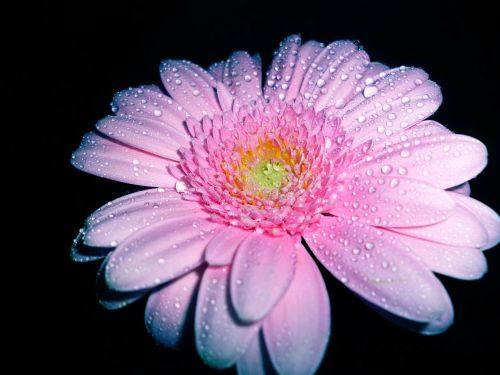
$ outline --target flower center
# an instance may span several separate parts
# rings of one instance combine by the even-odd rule
[[[289,152],[283,151],[278,140],[267,140],[265,141],[260,141],[257,147],[253,150],[244,151],[240,150],[241,160],[241,165],[233,169],[241,173],[242,185],[249,193],[256,191],[256,192],[265,193],[275,189],[279,191],[289,183],[288,175],[291,171],[291,164],[294,165]]]
[[[349,146],[338,119],[326,117],[325,113],[305,108],[300,103],[258,102],[212,119],[204,118],[202,123],[189,123],[194,137],[191,149],[181,149],[182,159],[178,172],[174,172],[188,187],[187,199],[198,199],[212,216],[213,220],[226,222],[238,227],[265,231],[272,235],[279,235],[285,231],[293,235],[302,232],[319,221],[322,212],[327,212],[334,203],[337,176],[353,158],[349,156]]]

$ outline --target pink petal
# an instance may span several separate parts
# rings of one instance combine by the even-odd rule
[[[400,144],[406,145],[406,147],[410,147],[406,144],[415,145],[420,144],[422,138],[436,138],[442,136],[447,136],[453,134],[449,129],[435,121],[431,120],[425,120],[408,128],[401,132],[391,135],[392,131],[383,126],[377,128],[377,134],[372,135],[372,141],[373,141],[370,153],[379,153],[389,149],[395,145]],[[371,157],[367,156],[367,161],[371,160]]]
[[[246,238],[240,245],[234,259],[231,274],[231,300],[240,319],[246,322],[260,320],[274,307],[286,291],[293,277],[295,268],[297,239],[286,235],[279,237],[271,237],[265,234],[253,233]]]
[[[471,192],[471,187],[469,182],[467,182],[457,186],[447,189],[449,191],[467,196],[470,196]]]
[[[452,277],[465,280],[472,280],[481,278],[487,272],[487,265],[485,257],[480,250],[473,248],[456,247],[448,245],[436,243],[408,236],[391,231],[390,235],[396,238],[411,249],[411,252],[415,254],[430,270]]]
[[[407,247],[389,233],[363,224],[324,216],[317,231],[306,234],[304,237],[318,259],[332,274],[352,290],[371,303],[394,314],[403,318],[425,323],[421,333],[434,334],[446,330],[453,321],[453,308],[444,287],[434,275],[405,248]]]
[[[145,190],[122,197],[107,204],[100,208],[89,217],[86,222],[86,228],[84,232],[84,244],[88,246],[115,247],[128,237],[137,231],[158,222],[189,215],[189,217],[201,212],[202,208],[198,203],[184,200],[178,193],[169,189],[161,189],[155,189]]]
[[[336,188],[338,189],[334,207],[329,213],[376,226],[409,227],[427,225],[443,220],[452,214],[456,203],[443,191],[423,182],[405,178],[385,176],[383,177],[359,177],[337,183]]]
[[[153,120],[145,119],[137,119],[124,116],[109,116],[97,122],[96,127],[99,131],[115,141],[132,147],[139,150],[176,161],[180,160],[178,149],[181,147],[189,147],[189,142],[190,138],[186,132],[172,127],[168,127],[161,123]]]
[[[345,113],[342,119],[342,125],[354,138],[354,146],[361,144],[377,135],[383,137],[395,134],[425,119],[435,112],[441,103],[442,97],[440,89],[434,82],[427,80],[428,75],[420,69],[402,67],[387,71],[371,85],[357,95],[365,98],[358,106]],[[385,133],[376,133],[379,127],[385,127]]]
[[[142,86],[138,88],[132,88],[119,92],[113,97],[112,106],[113,111],[120,115],[130,116],[136,118],[142,118],[151,120],[162,123],[165,127],[172,127],[185,133],[187,132],[184,122],[189,115],[181,106],[168,96],[164,95],[158,87],[152,85],[150,86]]]
[[[111,255],[106,270],[106,280],[111,289],[119,291],[132,291],[156,286],[182,275],[199,266],[203,261],[203,255],[206,245],[214,233],[220,226],[207,220],[207,215],[200,212],[196,215],[163,221],[142,229],[124,240]]]
[[[239,100],[240,104],[247,104],[262,97],[262,89],[261,84],[262,80],[261,73],[261,66],[256,64],[255,60],[246,52],[240,51],[236,52],[227,60],[224,73],[224,84],[230,89],[230,93]]]
[[[431,183],[440,188],[446,189],[463,183],[475,177],[483,170],[487,163],[487,151],[485,146],[475,139],[467,136],[452,134],[442,135],[423,135],[409,140],[407,136],[397,143],[393,143],[378,152],[371,152],[369,158],[365,158],[362,162],[352,167],[352,172],[362,174],[384,174],[397,177],[402,175],[406,177]],[[383,170],[389,166],[391,170]]]
[[[317,112],[328,106],[339,107],[339,104],[345,105],[355,94],[356,85],[363,74],[366,66],[369,62],[369,58],[366,52],[358,50],[358,47],[353,43],[349,41],[336,41],[324,48],[311,65],[302,83],[300,92],[306,101],[314,105]]]
[[[479,201],[461,194],[450,192],[449,194],[458,204],[466,209],[476,217],[484,227],[488,235],[488,242],[481,247],[482,250],[486,250],[494,247],[500,242],[500,219],[498,214],[489,207]]]
[[[78,233],[76,237],[73,241],[70,254],[71,258],[74,262],[88,262],[98,260],[103,258],[113,249],[110,247],[94,247],[88,246],[83,244],[85,229],[81,228]]]
[[[221,61],[219,62],[213,63],[208,69],[208,73],[213,76],[216,81],[218,82],[222,82],[223,80],[224,73],[225,61]]]
[[[264,357],[266,354],[264,345],[260,336],[260,330],[253,337],[250,341],[243,355],[240,356],[237,362],[237,371],[238,375],[266,375],[266,366],[264,361]]]
[[[461,206],[457,204],[452,213],[446,220],[431,225],[407,228],[393,228],[394,231],[401,233],[405,235],[422,239],[447,245],[463,247],[480,248],[486,244],[488,240],[488,234],[479,220],[472,214]]]
[[[210,366],[221,369],[231,367],[245,351],[248,344],[255,335],[259,328],[259,324],[245,325],[238,321],[229,301],[229,267],[208,267],[203,276],[198,296],[195,317],[195,327],[196,345],[201,358]]]
[[[128,292],[122,292],[111,290],[107,284],[105,278],[105,269],[110,256],[108,256],[102,263],[97,274],[96,291],[97,300],[103,307],[109,310],[114,310],[122,308],[136,301],[149,292],[150,289]]]
[[[287,90],[285,101],[293,100],[299,97],[300,93],[300,89],[305,76],[309,68],[309,67],[316,57],[316,56],[320,54],[323,49],[323,45],[315,41],[309,41],[300,47],[297,59],[294,63],[294,68],[293,73],[288,86],[288,92]],[[269,86],[269,81],[267,83]]]
[[[278,373],[283,374],[313,374],[321,362],[327,346],[330,332],[330,307],[328,295],[321,275],[316,265],[305,249],[302,246],[298,253],[296,270],[293,280],[283,298],[264,321],[263,330],[266,344],[272,362]]]
[[[71,163],[77,168],[91,174],[118,181],[137,185],[157,187],[157,186],[170,187],[174,186],[177,180],[167,172],[168,167],[174,163],[161,158],[126,146],[103,137],[92,132],[85,135],[78,149],[73,153]]]
[[[203,116],[207,115],[211,117],[215,114],[220,114],[221,110],[218,104],[213,88],[215,81],[211,75],[198,66],[190,62],[186,61],[164,60],[161,65],[160,70],[162,81],[169,94],[192,115],[195,119],[200,120]]]
[[[215,266],[228,265],[230,264],[239,245],[251,232],[240,229],[236,227],[226,227],[216,234],[208,244],[205,253],[205,259],[209,265]]]
[[[270,68],[266,75],[266,83],[264,87],[264,91],[265,97],[271,99],[276,98],[280,100],[285,100],[297,61],[298,51],[300,47],[301,39],[299,35],[291,35],[280,43],[280,48],[276,51]]]
[[[195,296],[202,273],[194,271],[187,274],[173,281],[159,290],[151,294],[146,305],[145,316],[146,326],[150,334],[154,337],[156,341],[168,347],[176,347],[181,340],[186,327],[187,320],[189,313],[194,306]]]
[[[222,111],[226,112],[231,110],[234,100],[234,96],[230,93],[229,88],[221,82],[217,82],[217,87],[216,85],[217,93],[217,97],[222,110]]]
[[[361,78],[356,86],[356,93],[362,92],[366,87],[372,85],[375,80],[379,79],[379,75],[389,69],[386,65],[376,62],[372,62],[367,65],[363,73]],[[344,103],[340,101],[334,104],[334,106],[327,109],[327,115],[334,115],[337,117],[341,117],[347,112],[356,107],[366,99],[363,95],[356,95],[348,101]]]

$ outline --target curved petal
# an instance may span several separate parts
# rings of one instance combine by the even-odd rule
[[[225,61],[218,61],[220,62],[213,63],[208,69],[208,73],[213,76],[216,81],[218,82],[222,82],[224,73]]]
[[[177,180],[166,170],[174,163],[161,158],[126,146],[103,137],[93,132],[85,134],[79,147],[72,155],[71,161],[72,165],[81,170],[100,177],[141,186],[162,187],[174,186]]]
[[[390,136],[424,120],[437,110],[442,100],[440,88],[433,82],[428,80],[428,76],[424,71],[414,68],[402,67],[386,71],[370,85],[357,95],[366,98],[356,106],[342,116],[342,125],[349,135],[354,137],[353,147],[373,138],[380,126],[386,129],[384,133],[377,134],[383,140],[386,136]]]
[[[184,122],[189,115],[180,105],[171,98],[167,96],[156,86],[151,85],[149,86],[141,86],[137,88],[130,88],[114,95],[112,102],[112,110],[119,115],[153,120],[161,123],[166,127],[171,127],[178,130],[188,135]]]
[[[336,41],[325,47],[310,66],[305,78],[302,83],[301,92],[307,102],[313,104],[316,111],[320,111],[326,107],[340,108],[352,99],[356,93],[356,89],[361,78],[369,62],[369,58],[366,52],[359,49],[357,45],[350,41],[340,40],[342,41]]]
[[[247,325],[240,323],[237,319],[229,300],[229,267],[208,267],[203,275],[198,295],[195,316],[195,326],[196,346],[202,360],[210,366],[221,369],[231,367],[245,351],[248,344],[255,335],[259,328],[259,324]]]
[[[485,258],[480,250],[473,248],[464,248],[435,243],[417,238],[410,237],[396,232],[391,232],[390,235],[395,237],[404,244],[432,271],[452,277],[465,280],[472,280],[481,278],[487,272],[487,263]]]
[[[228,265],[230,264],[239,245],[244,240],[249,236],[251,232],[240,229],[236,227],[226,227],[216,234],[208,244],[205,253],[205,259],[209,265],[215,266]]]
[[[488,242],[481,247],[482,250],[486,250],[494,247],[500,242],[500,218],[498,214],[489,207],[479,201],[461,194],[449,192],[449,195],[460,205],[469,211],[478,219],[488,233]]]
[[[457,186],[447,189],[448,191],[456,193],[467,196],[470,196],[471,194],[471,187],[469,182],[467,182]]]
[[[298,52],[301,43],[301,39],[299,35],[291,35],[280,43],[280,48],[276,51],[270,68],[266,75],[266,83],[264,89],[264,96],[269,99],[274,99],[285,100],[293,73],[297,62]]]
[[[316,57],[316,56],[320,54],[324,47],[324,45],[315,41],[308,41],[300,47],[297,59],[294,63],[294,68],[293,73],[289,82],[286,94],[285,101],[293,100],[299,97],[300,93],[301,86],[305,76],[310,66]],[[269,82],[266,83],[269,85]]]
[[[238,375],[264,375],[268,372],[266,371],[265,354],[266,356],[265,349],[266,350],[259,331],[253,337],[250,341],[244,353],[239,358],[236,364],[237,366],[237,371]]]
[[[114,248],[110,247],[94,247],[88,246],[83,243],[85,230],[84,228],[81,228],[73,241],[70,254],[71,258],[74,262],[88,262],[98,260],[103,258]]]
[[[96,296],[99,303],[105,308],[109,310],[114,310],[122,308],[136,301],[148,293],[151,289],[146,289],[138,291],[123,292],[111,290],[107,284],[105,278],[105,270],[109,259],[109,255],[102,263],[97,274],[96,287]]]
[[[488,234],[486,230],[479,220],[475,216],[459,205],[456,205],[452,213],[447,219],[432,225],[416,227],[398,228],[392,228],[393,231],[401,233],[405,235],[443,244],[447,245],[463,247],[480,248],[488,242]]]
[[[380,226],[401,227],[412,227],[432,224],[444,220],[453,213],[455,203],[445,192],[426,183],[406,178],[383,176],[377,177],[361,177],[337,182],[336,187],[335,205],[329,212],[333,214],[372,225]],[[389,165],[381,167],[382,172],[392,169]]]
[[[390,69],[386,65],[376,62],[372,62],[367,65],[357,86],[355,92],[358,93],[364,91],[365,88],[372,85],[374,81],[380,78],[380,74],[385,74],[384,72]],[[326,111],[327,115],[334,115],[337,117],[342,117],[346,113],[357,106],[366,99],[364,95],[356,95],[346,102],[340,101],[335,102],[333,107],[327,108]],[[374,95],[373,89],[370,90]]]
[[[84,244],[88,246],[103,247],[115,247],[135,232],[153,224],[175,218],[180,218],[187,215],[192,216],[202,211],[202,206],[195,202],[185,200],[174,190],[162,188],[145,190],[122,197],[107,204],[100,208],[87,219],[84,234]]]
[[[240,245],[234,259],[231,274],[231,300],[240,319],[246,322],[258,321],[265,316],[276,304],[286,291],[294,275],[297,247],[297,239],[286,235],[279,237],[271,237],[265,234],[253,233],[246,238]]]
[[[99,121],[96,125],[96,129],[116,142],[122,143],[138,150],[176,161],[181,160],[178,153],[179,147],[189,147],[189,142],[190,138],[186,132],[172,127],[168,127],[161,123],[154,120],[128,117],[129,116],[109,116]]]
[[[402,243],[389,233],[363,224],[332,217],[323,217],[318,229],[314,232],[308,233],[304,237],[318,259],[331,273],[353,291],[371,303],[400,317],[424,323],[420,333],[431,334],[440,333],[448,328],[453,320],[453,307],[444,287],[426,266],[416,259]]]
[[[225,73],[222,80],[229,89],[231,94],[239,100],[240,104],[247,104],[262,97],[262,89],[261,85],[262,79],[261,66],[256,64],[256,62],[247,52],[241,51],[236,51],[227,61],[225,67]]]
[[[154,337],[156,341],[168,347],[176,347],[182,338],[186,325],[190,311],[194,308],[195,297],[201,276],[201,272],[193,271],[173,281],[159,290],[154,292],[149,296],[145,311],[145,322],[149,333]]]
[[[487,151],[485,146],[475,139],[467,136],[452,134],[432,136],[425,132],[422,136],[409,140],[407,136],[397,143],[393,143],[378,152],[370,152],[370,156],[350,168],[352,173],[367,174],[385,174],[389,176],[401,176],[401,171],[408,178],[424,181],[443,189],[450,188],[463,183],[475,177],[483,170],[487,163]],[[387,169],[388,165],[391,171],[385,171],[381,168]]]
[[[295,277],[286,293],[278,304],[264,321],[263,330],[266,343],[273,365],[280,374],[294,374],[301,375],[314,373],[321,362],[328,343],[330,331],[330,307],[328,295],[321,275],[317,267],[305,249],[302,246],[298,253]]]
[[[111,289],[119,291],[131,291],[156,286],[182,275],[199,266],[203,261],[203,254],[207,243],[220,225],[207,221],[207,214],[198,214],[156,223],[137,232],[123,241],[111,255],[106,270],[106,280]]]
[[[211,117],[216,114],[220,114],[221,110],[217,101],[213,88],[215,81],[211,75],[195,64],[188,61],[165,60],[161,63],[160,72],[162,81],[169,94],[193,116],[196,120],[200,120],[203,116],[207,115]]]

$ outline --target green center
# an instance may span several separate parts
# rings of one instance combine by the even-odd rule
[[[288,174],[282,162],[271,161],[267,160],[268,161],[262,161],[257,164],[255,168],[249,171],[247,177],[251,181],[261,189],[263,190],[266,189],[270,190],[275,189],[281,189],[283,180]]]

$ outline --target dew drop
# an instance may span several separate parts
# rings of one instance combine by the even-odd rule
[[[391,173],[393,169],[392,166],[388,165],[383,165],[381,169],[381,170],[383,174],[387,174]]]
[[[374,95],[378,92],[378,88],[374,86],[368,86],[363,90],[363,94],[365,98],[368,98]]]

